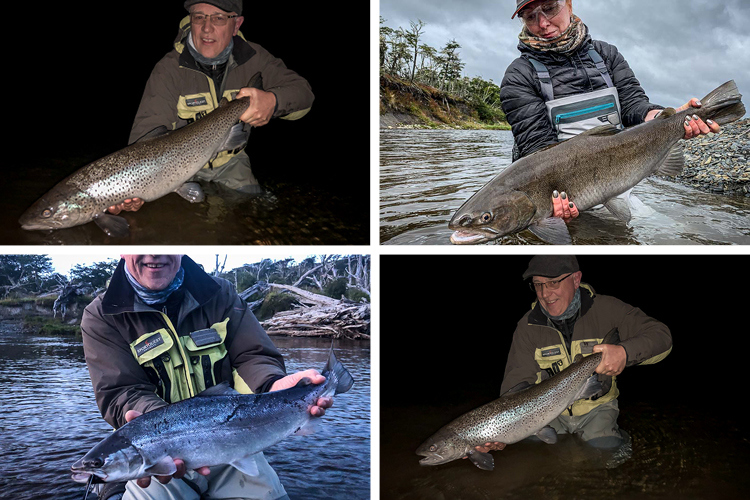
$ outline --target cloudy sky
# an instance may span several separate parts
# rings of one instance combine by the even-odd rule
[[[588,27],[593,38],[603,40],[616,46],[625,57],[652,102],[666,106],[680,106],[692,97],[700,98],[726,81],[734,78],[749,110],[750,96],[750,0],[573,0],[573,10]],[[424,20],[424,43],[439,49],[453,38],[463,47],[459,50],[466,76],[480,76],[499,85],[507,67],[519,54],[516,47],[521,26],[517,19],[510,19],[516,0],[380,0],[380,14],[390,28],[409,28],[409,21]]]

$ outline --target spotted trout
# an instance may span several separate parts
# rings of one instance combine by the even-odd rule
[[[158,135],[151,134],[127,147],[84,166],[60,182],[31,206],[19,219],[22,228],[28,230],[50,230],[74,227],[93,221],[110,236],[123,237],[129,234],[129,226],[125,218],[107,213],[107,208],[135,197],[151,202],[173,191],[192,203],[203,201],[204,194],[198,183],[186,182],[220,152],[240,148],[246,144],[248,135],[239,119],[250,104],[249,96],[229,101],[222,99],[217,109],[203,117],[179,129]],[[249,81],[248,87],[262,88],[262,76],[257,72]]]
[[[332,346],[325,368],[320,373],[327,378],[323,383],[314,385],[305,377],[295,387],[284,390],[257,394],[239,394],[224,383],[213,387],[192,398],[150,411],[127,423],[109,435],[72,466],[73,480],[86,483],[94,474],[104,482],[123,481],[155,475],[172,475],[175,471],[174,457],[182,459],[188,469],[226,464],[230,464],[251,477],[259,474],[254,455],[299,430],[311,419],[310,409],[319,398],[347,392],[354,383],[352,376],[335,356]]]
[[[551,197],[554,190],[567,193],[580,211],[602,204],[618,219],[630,223],[631,213],[627,201],[617,197],[651,174],[675,176],[685,167],[680,141],[685,135],[683,124],[687,116],[695,114],[705,121],[710,119],[721,125],[733,122],[743,117],[745,109],[734,81],[728,81],[704,97],[700,108],[692,108],[678,113],[670,107],[654,120],[623,130],[609,124],[597,127],[570,139],[531,154],[513,163],[491,180],[463,204],[450,220],[449,228],[454,230],[450,241],[455,244],[475,244],[485,242],[527,229],[546,242],[556,244],[571,244],[572,240],[567,227],[561,218],[553,217]]]
[[[478,451],[474,448],[490,442],[512,444],[534,435],[550,445],[557,442],[557,433],[548,425],[576,400],[588,398],[602,391],[602,386],[594,372],[603,356],[598,352],[585,357],[579,354],[568,368],[545,380],[522,390],[513,389],[499,398],[462,415],[443,427],[428,439],[416,450],[416,454],[425,457],[420,460],[420,464],[427,466],[442,464],[466,457],[480,469],[493,470],[494,460],[491,454]],[[619,343],[619,334],[613,329],[600,343]]]

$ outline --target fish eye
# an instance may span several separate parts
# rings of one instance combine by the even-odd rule
[[[437,448],[434,444],[430,446],[429,449],[431,452],[435,452],[437,449]]]
[[[492,214],[489,212],[485,212],[481,217],[482,222],[484,222],[486,223],[492,220]]]
[[[51,208],[47,208],[42,211],[41,216],[45,218],[49,218],[53,213],[53,209]]]

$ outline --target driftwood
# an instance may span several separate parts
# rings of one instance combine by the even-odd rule
[[[300,304],[293,309],[278,313],[261,324],[269,335],[321,337],[357,339],[370,339],[370,304],[365,302],[357,303],[345,299],[339,300],[305,291],[294,286],[269,283],[259,283],[239,294],[244,300],[256,293],[267,294],[270,290],[275,290],[293,294]],[[251,309],[259,307],[263,300],[257,300],[248,304]]]

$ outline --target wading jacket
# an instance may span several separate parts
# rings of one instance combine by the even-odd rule
[[[285,367],[281,356],[251,311],[226,280],[209,276],[189,258],[184,256],[181,261],[185,274],[173,315],[147,305],[137,298],[125,275],[124,260],[120,261],[106,292],[95,299],[84,311],[81,326],[85,356],[98,406],[105,420],[116,429],[125,424],[125,414],[129,409],[144,412],[191,397],[207,388],[226,380],[240,392],[261,392],[269,389],[272,383],[285,375]]]
[[[168,53],[157,63],[148,80],[133,124],[129,140],[129,145],[160,127],[166,127],[165,131],[178,129],[196,120],[217,108],[223,96],[230,100],[241,88],[245,87],[256,72],[261,72],[264,90],[274,93],[278,104],[272,117],[293,120],[301,118],[310,110],[314,97],[308,82],[258,44],[246,41],[241,33],[233,38],[234,45],[232,53],[223,71],[202,67],[195,61],[187,47],[187,38],[190,34],[190,17],[186,16],[181,22],[173,50]],[[224,164],[239,151],[221,152],[211,164],[217,167]]]
[[[548,117],[541,86],[537,73],[528,58],[533,57],[546,66],[550,74],[556,99],[595,91],[607,88],[607,84],[587,52],[591,44],[601,57],[618,92],[624,127],[641,124],[650,110],[663,108],[650,102],[627,62],[615,46],[596,40],[587,35],[580,48],[572,54],[567,55],[533,50],[521,42],[517,47],[522,55],[511,63],[507,69],[501,84],[500,99],[521,158],[544,147],[558,142],[557,135]]]
[[[606,334],[616,327],[618,332],[621,346],[625,348],[627,355],[626,367],[642,364],[653,364],[662,360],[670,353],[672,346],[671,333],[666,325],[650,317],[638,308],[629,305],[614,297],[596,294],[591,286],[582,283],[580,287],[581,293],[581,307],[571,332],[563,332],[564,328],[559,329],[544,314],[538,301],[534,303],[531,310],[519,321],[513,337],[501,390],[502,394],[522,383],[536,384],[568,367],[579,353],[585,356],[592,354],[594,346],[601,342]],[[576,416],[585,414],[595,407],[615,399],[619,393],[615,377],[598,376],[604,388],[597,399],[578,400],[564,414]]]

